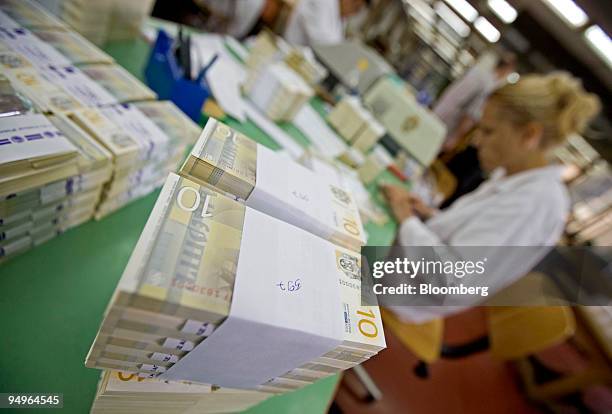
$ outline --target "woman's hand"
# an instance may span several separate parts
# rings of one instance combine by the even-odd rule
[[[410,193],[401,187],[390,185],[381,185],[380,187],[382,192],[388,203],[393,215],[398,223],[401,223],[415,214],[412,207],[412,202],[410,198]]]
[[[414,211],[422,220],[426,220],[430,218],[435,214],[436,210],[425,203],[420,198],[410,192],[409,195],[412,203],[412,207]]]
[[[426,220],[434,214],[435,210],[428,206],[418,197],[401,187],[390,185],[381,185],[381,189],[383,194],[387,200],[395,218],[400,223],[411,216],[416,215],[423,220]]]

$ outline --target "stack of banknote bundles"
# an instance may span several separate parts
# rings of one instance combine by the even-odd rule
[[[385,133],[385,129],[373,116],[368,110],[364,108],[356,97],[344,97],[330,112],[328,116],[328,121],[340,135],[354,147],[365,154],[382,138]]]
[[[63,0],[61,18],[65,22],[71,27],[96,45],[101,46],[108,40],[108,27],[111,21],[114,1],[76,0]]]
[[[0,117],[0,259],[5,259],[30,247],[44,242],[63,230],[79,224],[91,218],[100,194],[101,187],[108,175],[110,159],[101,148],[95,148],[95,142],[84,143],[67,135],[40,113]]]
[[[250,72],[243,88],[246,94],[256,107],[269,118],[275,121],[291,121],[295,115],[309,100],[314,94],[314,92],[304,79],[283,62],[275,62],[275,63],[264,65]]]
[[[99,414],[111,412],[118,414],[140,413],[175,414],[233,413],[242,411],[269,398],[273,394],[260,391],[215,387],[208,384],[200,384],[184,381],[163,381],[156,379],[144,379],[132,373],[117,371],[102,371],[96,395],[91,410],[91,414]]]
[[[256,143],[249,138],[214,119],[210,118],[200,137],[179,173],[200,183],[211,186],[234,197],[245,201],[246,205],[294,225],[330,241],[356,251],[365,243],[365,235],[356,203],[350,193],[330,183],[324,177],[314,173],[303,166]]]
[[[73,65],[92,64],[100,63],[111,64],[115,61],[108,55],[77,33],[69,30],[33,29],[32,32],[41,40],[51,45],[65,56]]]
[[[28,0],[0,0],[0,8],[13,20],[23,27],[31,29],[69,30],[67,25],[48,11],[37,2]]]
[[[201,128],[180,110],[175,104],[170,101],[143,101],[134,103],[137,108],[150,119],[163,131],[170,137],[175,140],[182,142],[186,145],[193,145],[197,140],[201,132]]]
[[[365,361],[386,346],[378,306],[361,306],[360,255],[252,209],[209,188],[174,174],[170,174],[107,309],[104,320],[86,360],[86,366],[132,372],[142,377],[158,377],[171,380],[187,380],[275,393],[288,392]],[[260,249],[283,250],[283,255],[261,255]],[[268,349],[275,346],[284,357],[271,356]],[[238,367],[246,358],[250,361],[249,370]],[[284,310],[264,319],[271,308]],[[258,289],[257,299],[251,295],[253,289]]]
[[[161,185],[168,171],[174,170],[177,162],[182,156],[185,147],[181,145],[173,145],[174,141],[136,108],[131,105],[126,104],[95,108],[86,108],[76,111],[69,115],[71,119],[105,146],[113,156],[114,163],[112,180],[106,186],[102,200],[95,218],[102,218],[132,201],[147,194]]]
[[[129,102],[145,100],[154,100],[158,97],[154,92],[120,66],[114,65],[96,64],[98,65],[86,65],[81,68],[85,74],[96,82],[103,86],[111,95],[115,97],[118,102]]]

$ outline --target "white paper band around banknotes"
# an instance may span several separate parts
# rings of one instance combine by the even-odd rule
[[[268,381],[335,349],[343,342],[344,334],[340,288],[334,275],[337,269],[334,259],[334,246],[329,243],[313,243],[308,240],[317,236],[287,226],[285,231],[265,232],[274,219],[255,210],[246,209],[244,227],[231,307],[228,318],[207,338],[158,378],[172,380],[178,379],[212,383],[227,387],[254,388]],[[261,253],[262,248],[286,253],[273,261],[267,260]],[[329,261],[311,260],[316,257],[329,257]]]
[[[201,184],[212,187],[238,199],[245,200],[246,205],[355,251],[365,244],[365,234],[355,201],[348,191],[332,184],[323,177],[263,146],[256,143],[249,138],[212,118],[210,118],[197,143],[179,173]]]

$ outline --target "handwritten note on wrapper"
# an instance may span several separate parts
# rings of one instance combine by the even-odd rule
[[[246,209],[244,227],[232,302],[228,318],[204,341],[163,374],[160,379],[180,379],[238,388],[252,388],[308,362],[336,348],[343,340],[343,324],[340,288],[337,281],[334,245],[296,227],[285,225],[279,226],[277,220],[255,210]],[[287,289],[288,281],[292,281],[293,290]],[[300,287],[295,290],[295,282],[298,278]],[[276,260],[269,260],[268,254],[273,254]]]

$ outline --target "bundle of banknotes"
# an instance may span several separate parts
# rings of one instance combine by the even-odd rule
[[[29,29],[42,29],[69,30],[68,26],[43,7],[37,2],[26,0],[0,0],[0,8],[8,14],[11,18],[22,26]]]
[[[59,86],[55,84],[48,79],[41,73],[22,55],[8,48],[8,46],[0,40],[0,67],[3,73],[9,80],[13,88],[20,94],[28,98],[36,109],[40,112],[45,113],[65,113],[84,107],[81,103],[75,99]]]
[[[112,158],[108,151],[63,115],[46,116],[39,114],[0,117],[0,207],[0,260],[4,260],[33,246],[39,245],[66,230],[90,219],[93,215],[101,195],[103,186],[109,180],[112,170]]]
[[[113,1],[106,1],[102,2],[93,0],[64,0],[62,6],[61,19],[74,29],[93,43],[100,46],[104,44],[108,39],[108,26],[112,19]]]
[[[237,199],[244,200],[248,206],[287,222],[344,247],[357,251],[365,244],[365,234],[356,203],[348,191],[331,183],[323,176],[317,175],[303,166],[270,150],[215,119],[210,118],[192,151],[180,170],[180,174],[202,184],[212,186]]]
[[[267,399],[274,394],[258,391],[215,387],[208,384],[203,384],[188,382],[163,381],[156,379],[144,379],[132,373],[117,371],[103,371],[99,382],[97,392],[91,410],[91,414],[101,414],[111,412],[117,414],[135,414],[139,413],[178,414],[232,413],[241,412]]]
[[[112,59],[80,36],[44,13],[29,13],[30,2],[3,0],[0,4],[0,60],[3,102],[1,124],[0,169],[3,173],[0,180],[0,257],[5,259],[93,217],[100,218],[161,186],[167,173],[176,169],[184,157],[187,146],[197,139],[200,129],[169,102],[138,102],[149,117],[132,104],[119,104],[126,101],[155,99],[154,93],[124,70],[112,63]],[[33,11],[39,10],[37,5],[31,5]]]
[[[166,134],[156,123],[145,116],[138,108],[130,104],[125,104],[94,108],[85,108],[71,112],[69,118],[94,137],[109,150],[113,158],[113,177],[105,186],[102,200],[96,212],[96,218],[101,218],[115,211],[128,203],[149,193],[162,184],[168,172],[174,170],[184,155],[186,148],[186,143]]]
[[[99,64],[95,65],[88,65],[81,68],[85,74],[96,82],[103,86],[110,94],[116,98],[118,102],[127,102],[149,100],[153,100],[158,97],[152,90],[143,84],[124,69],[117,65],[112,65]]]
[[[330,112],[328,116],[328,121],[341,136],[354,147],[365,154],[382,138],[385,133],[385,129],[373,116],[367,109],[362,106],[358,98],[350,96],[342,99]]]
[[[298,389],[320,379],[362,363],[385,348],[384,334],[378,306],[362,306],[360,255],[322,239],[294,226],[259,212],[211,188],[171,173],[165,184],[107,308],[102,324],[86,359],[86,367],[132,372],[143,378],[153,378],[169,373],[200,347],[205,347],[231,317],[235,284],[246,279],[261,281],[263,268],[275,274],[266,274],[267,279],[284,280],[287,263],[300,263],[300,277],[305,286],[319,278],[336,287],[338,296],[330,298],[339,306],[331,306],[334,312],[324,317],[339,323],[342,338],[333,348],[258,385],[255,390],[272,393],[282,393]],[[301,281],[293,280],[260,292],[273,301],[287,292],[299,290]],[[283,249],[283,255],[262,255],[253,253],[268,248]],[[289,336],[306,328],[293,326],[282,332]],[[239,359],[249,356],[229,348],[229,353]],[[261,231],[273,242],[262,246]],[[268,337],[268,349],[273,349],[277,337]],[[204,362],[211,368],[217,363],[216,358]],[[303,315],[303,310],[285,308],[283,312],[298,312]],[[311,303],[313,310],[329,305]],[[296,350],[307,344],[293,343]],[[261,320],[256,323],[265,324],[270,321]],[[317,288],[311,284],[305,290]]]
[[[275,62],[260,67],[250,72],[243,87],[246,94],[256,107],[269,118],[275,121],[291,121],[304,104],[315,94],[313,90],[304,79],[283,62]]]
[[[285,54],[291,50],[291,46],[283,39],[272,32],[267,30],[262,30],[255,37],[249,48],[249,53],[245,62],[246,66],[252,71],[272,62],[282,60]]]
[[[75,65],[86,64],[94,64],[99,63],[112,64],[115,60],[77,33],[73,31],[63,31],[48,29],[32,29],[32,31],[38,38],[51,45],[67,57],[70,62]]]
[[[328,76],[328,70],[313,57],[297,47],[292,47],[292,49],[288,52],[284,58],[285,63],[305,80],[309,85],[313,86],[319,83]]]

